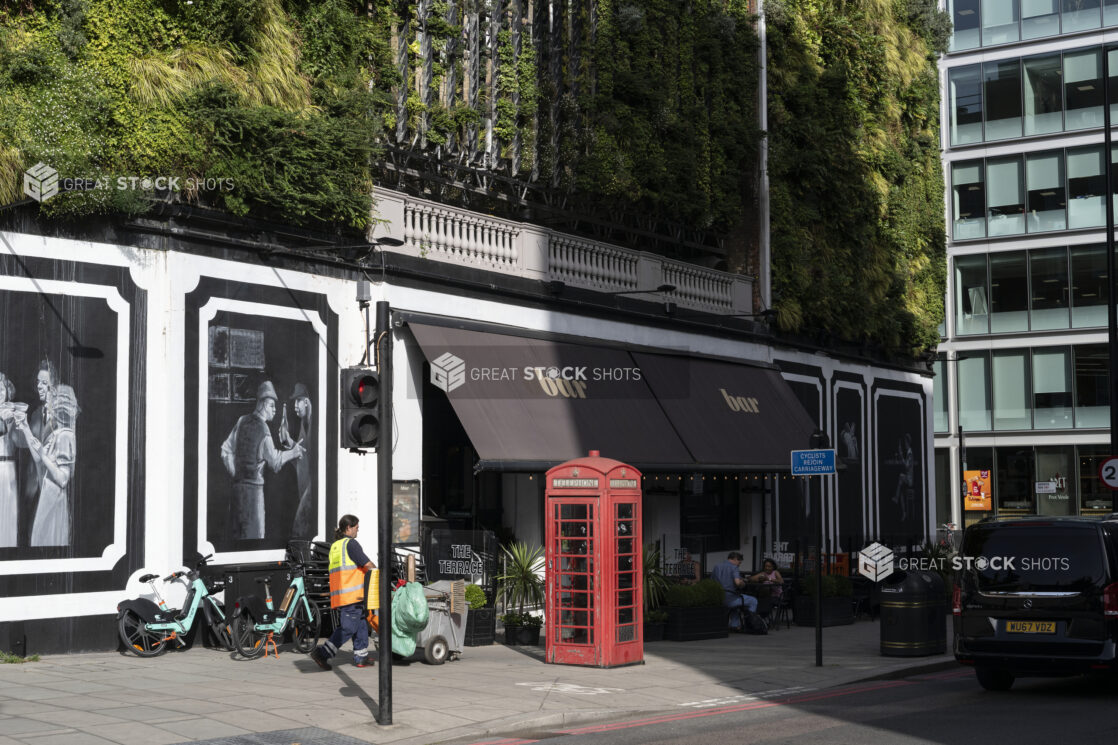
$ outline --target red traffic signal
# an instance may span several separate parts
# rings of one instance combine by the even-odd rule
[[[340,446],[347,449],[358,448],[377,448],[379,428],[378,414],[380,381],[378,372],[368,368],[358,367],[341,370],[341,421]]]

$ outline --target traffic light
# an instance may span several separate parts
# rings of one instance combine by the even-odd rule
[[[341,406],[341,421],[340,446],[347,449],[364,448],[376,449],[378,443],[379,427],[378,413],[380,381],[378,371],[363,367],[342,369],[340,398]]]

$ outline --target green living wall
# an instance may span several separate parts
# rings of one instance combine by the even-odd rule
[[[931,0],[772,0],[767,3],[769,40],[769,166],[771,179],[773,288],[779,323],[786,330],[822,332],[839,341],[866,342],[894,353],[918,353],[936,346],[943,313],[945,266],[944,188],[940,160],[936,52],[944,50],[950,26]]]

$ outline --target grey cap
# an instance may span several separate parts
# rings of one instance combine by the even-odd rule
[[[257,390],[256,397],[258,401],[265,398],[270,398],[277,401],[279,400],[273,385],[270,381],[264,381],[259,386]]]

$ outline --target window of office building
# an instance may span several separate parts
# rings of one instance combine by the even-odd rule
[[[968,353],[957,361],[958,374],[959,422],[964,431],[989,431],[991,427],[991,411],[989,385],[990,381],[989,368],[989,355],[980,352]]]
[[[1062,0],[1062,33],[1069,33],[1098,28],[1101,24],[1100,0]]]
[[[1067,251],[1063,246],[1055,248],[1029,251],[1031,306],[1031,329],[1036,330],[1045,330],[1069,328],[1069,299]]]
[[[1021,77],[1019,59],[985,63],[983,67],[984,83],[985,139],[992,140],[1021,137]]]
[[[1118,0],[1104,0],[1103,5],[1103,22],[1104,26],[1118,25]],[[1117,69],[1112,66],[1112,70]]]
[[[1059,54],[1025,59],[1023,63],[1024,73],[1024,131],[1026,135],[1046,134],[1061,131],[1063,127],[1063,103],[1061,73],[1061,60]]]
[[[1020,31],[1019,27],[1020,11],[1018,0],[982,0],[981,11],[982,46],[1014,42],[1020,40]]]
[[[1031,445],[1019,447],[999,447],[995,449],[997,461],[994,484],[994,495],[999,516],[1035,514],[1034,472],[1035,474],[1034,451]]]
[[[1109,353],[1107,345],[1082,345],[1074,347],[1075,385],[1075,425],[1080,428],[1100,427],[1109,428]]]
[[[980,334],[988,333],[989,306],[987,288],[987,257],[981,255],[959,256],[954,258],[955,272],[956,310],[955,315],[955,333],[959,335]]]
[[[1051,447],[1038,447],[1035,454],[1036,470],[1035,488],[1037,513],[1043,515],[1075,515],[1078,498],[1077,480],[1074,476],[1075,455],[1073,446],[1053,446]]]
[[[988,233],[990,237],[1025,233],[1025,220],[1024,177],[1022,159],[1018,156],[1008,158],[990,159],[986,162],[988,218]]]
[[[952,69],[949,73],[949,92],[951,112],[950,131],[950,141],[953,146],[981,142],[983,138],[982,120],[983,118],[981,77],[980,64]]]
[[[1098,475],[1101,464],[1110,456],[1109,445],[1078,445],[1078,467],[1077,480],[1080,491],[1080,513],[1086,515],[1103,516],[1111,512],[1116,492],[1112,492],[1101,483]]]
[[[1029,288],[1027,273],[1026,254],[1022,251],[991,254],[989,258],[990,266],[990,330],[995,333],[1023,331],[1028,330]]]
[[[1105,222],[1105,207],[1106,177],[1103,164],[1103,150],[1097,147],[1071,149],[1067,151],[1068,205],[1068,225],[1070,229],[1102,226]]]
[[[1106,280],[1107,274],[1105,245],[1070,247],[1072,294],[1072,327],[1106,326],[1108,320],[1106,303],[1108,290]]]
[[[1072,404],[1072,374],[1069,348],[1064,347],[1034,349],[1032,355],[1032,374],[1034,409],[1034,429],[1061,429],[1073,427]]]
[[[1087,51],[1065,54],[1063,59],[1064,65],[1065,106],[1065,129],[1070,130],[1103,126],[1103,94],[1101,76],[1101,55],[1099,50],[1093,49]]]
[[[953,203],[954,209],[954,227],[953,234],[956,239],[980,238],[985,236],[985,189],[983,173],[983,162],[979,160],[955,163],[952,168]],[[1061,213],[1060,230],[1063,227]]]
[[[1055,35],[1059,34],[1060,27],[1058,7],[1058,0],[1021,0],[1022,39],[1032,39]]]
[[[1040,232],[1065,229],[1066,225],[1064,180],[1062,156],[1061,152],[1047,152],[1028,156],[1026,163],[1026,176],[1028,207],[1028,232]]]
[[[936,359],[933,363],[933,399],[934,407],[933,414],[934,432],[948,432],[949,425],[946,377],[946,362],[942,359]]]
[[[976,48],[981,44],[980,27],[979,0],[949,0],[949,9],[953,22],[953,30],[950,45],[952,51]]]
[[[992,361],[993,393],[993,429],[998,430],[1021,430],[1031,428],[1030,392],[1026,350],[998,350],[993,353]]]

